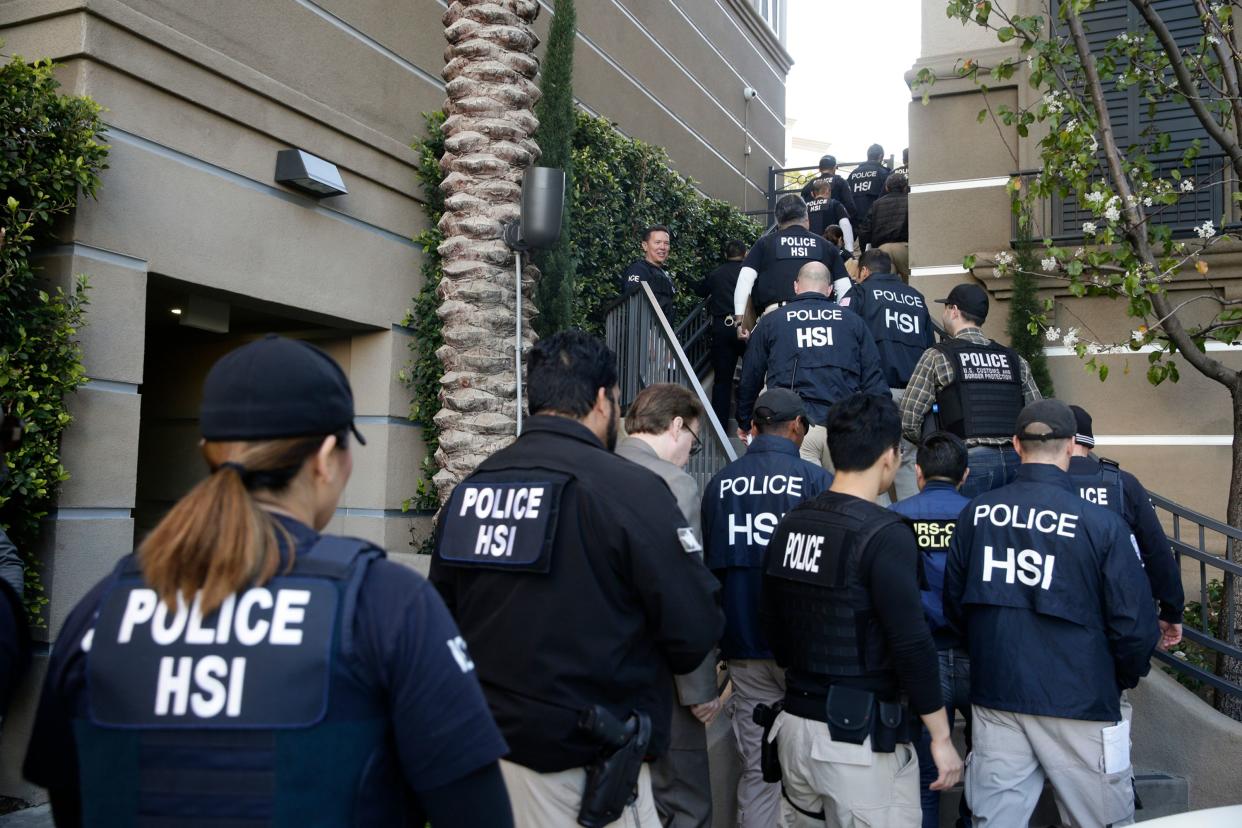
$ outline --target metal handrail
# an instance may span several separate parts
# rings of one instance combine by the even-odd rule
[[[733,447],[716,415],[691,362],[648,285],[642,282],[642,290],[633,293],[612,307],[605,321],[605,339],[618,358],[618,380],[622,410],[626,411],[642,389],[657,383],[674,383],[690,389],[696,394],[704,411],[704,419],[700,428],[700,437],[704,450],[691,458],[686,470],[696,480],[702,492],[714,475],[728,463],[738,459]]]
[[[804,185],[800,184],[793,186],[778,186],[777,182],[789,173],[818,172],[818,165],[789,168],[768,167],[767,211],[748,211],[748,215],[759,212],[766,213],[768,225],[774,225],[774,217],[775,205],[780,196],[792,192],[800,192]],[[837,171],[843,176],[866,161],[856,162],[838,162]],[[895,156],[891,154],[882,163],[890,170],[894,170]]]
[[[676,328],[675,335],[689,359],[697,376],[702,377],[710,363],[711,355],[711,327],[712,317],[707,311],[707,305],[705,301],[696,305]]]
[[[1149,491],[1150,499],[1158,514],[1166,512],[1171,522],[1172,533],[1169,542],[1180,572],[1184,557],[1197,562],[1199,573],[1199,628],[1189,627],[1183,629],[1184,640],[1215,655],[1215,672],[1211,672],[1166,652],[1156,652],[1156,658],[1184,675],[1207,684],[1219,693],[1242,697],[1242,685],[1228,680],[1219,675],[1224,659],[1242,660],[1242,648],[1234,639],[1236,609],[1233,601],[1235,578],[1242,577],[1242,565],[1211,551],[1208,542],[1209,538],[1225,549],[1227,555],[1230,548],[1242,551],[1242,531]],[[1215,574],[1220,574],[1223,585],[1221,613],[1216,629],[1212,629],[1209,585]]]

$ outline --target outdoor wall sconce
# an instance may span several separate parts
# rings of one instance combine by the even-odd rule
[[[348,194],[338,169],[334,164],[298,149],[287,149],[278,152],[275,179],[277,183],[287,185],[315,198],[322,198]]]

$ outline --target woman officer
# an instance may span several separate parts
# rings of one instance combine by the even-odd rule
[[[434,588],[366,542],[319,534],[332,517],[352,469],[349,432],[364,442],[353,424],[353,398],[347,379],[333,359],[311,345],[272,335],[244,346],[219,359],[206,378],[201,413],[202,451],[212,473],[174,506],[133,555],[128,557],[70,613],[53,651],[24,769],[27,778],[49,790],[56,825],[349,826],[395,825],[512,826],[510,808],[497,760],[508,750],[487,708],[460,635]]]

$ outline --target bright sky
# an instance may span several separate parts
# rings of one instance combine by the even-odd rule
[[[877,141],[900,164],[901,150],[908,145],[907,110],[912,96],[903,78],[919,55],[921,3],[911,0],[788,0],[788,49],[796,62],[787,79],[787,116],[798,121],[791,134],[831,142],[830,152],[842,162],[864,160],[867,146]],[[791,157],[786,163],[791,166],[817,163],[818,153],[809,160]]]

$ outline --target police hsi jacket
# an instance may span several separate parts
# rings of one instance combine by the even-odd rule
[[[650,471],[611,453],[583,424],[558,416],[531,416],[516,441],[487,459],[455,490],[442,514],[429,578],[441,592],[466,641],[493,714],[511,750],[508,759],[543,773],[585,766],[600,750],[576,728],[580,712],[598,703],[623,720],[635,708],[650,714],[653,728],[649,752],[660,756],[668,746],[673,673],[694,670],[718,641],[723,625],[716,581],[693,553],[700,547],[663,480]]]
[[[971,661],[973,703],[1002,710],[1091,721],[1119,721],[1119,691],[1134,686],[1146,672],[1159,635],[1153,602],[1130,531],[1118,515],[1080,499],[1067,473],[1049,464],[1023,464],[1014,483],[975,497],[961,515],[952,541],[945,576],[945,609],[949,619],[967,638]]]
[[[738,393],[737,419],[740,426],[748,427],[756,398],[764,385],[791,389],[803,399],[811,423],[822,425],[832,404],[857,392],[884,395],[889,394],[876,344],[866,325],[858,315],[836,304],[820,293],[804,292],[780,308],[762,317],[753,332],[745,355]]]

